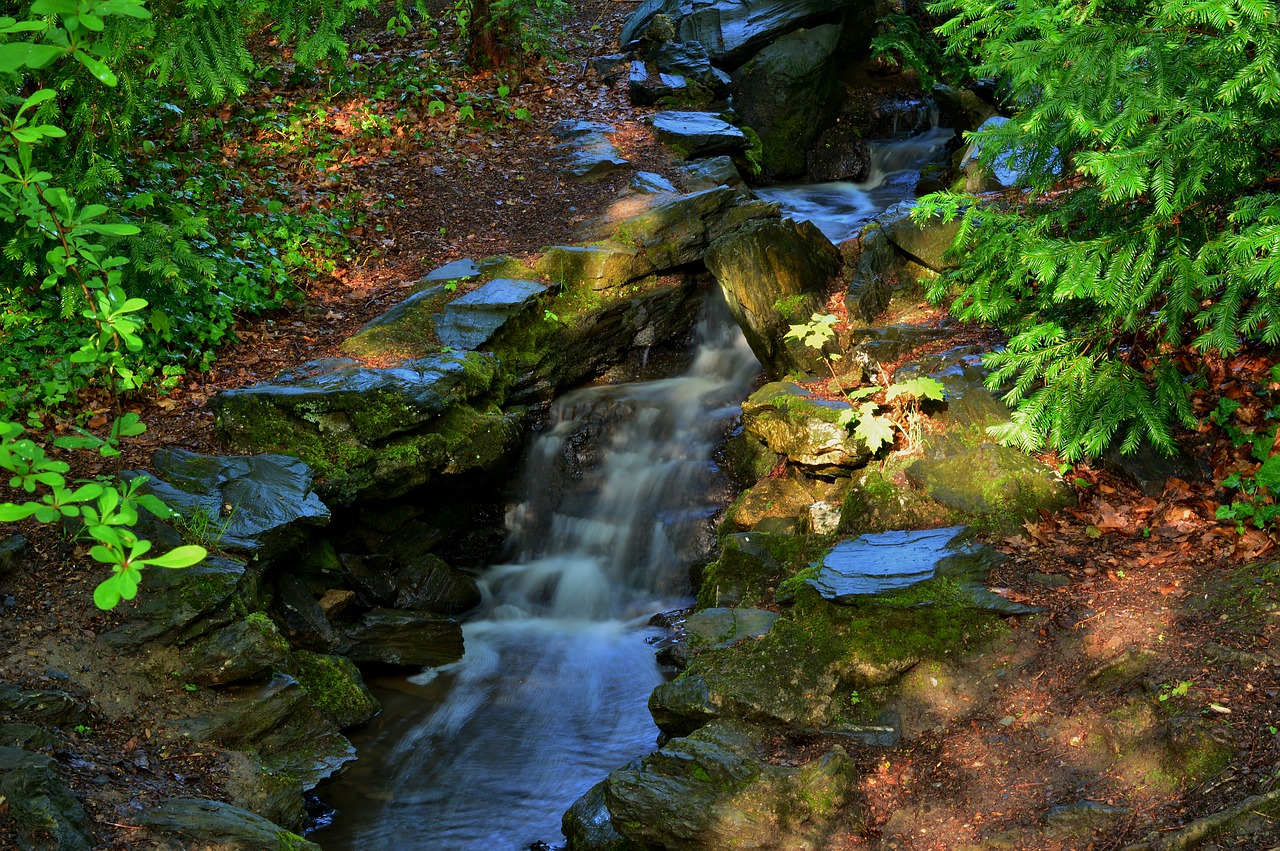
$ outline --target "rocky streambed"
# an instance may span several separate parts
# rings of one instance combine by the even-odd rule
[[[313,361],[210,401],[224,438],[246,455],[218,457],[165,449],[152,462],[153,489],[189,520],[181,530],[161,523],[145,531],[162,545],[196,534],[220,552],[190,571],[152,571],[125,623],[95,641],[219,697],[209,710],[168,721],[164,733],[227,753],[226,803],[178,797],[131,816],[154,847],[308,847],[296,832],[316,823],[315,795],[340,804],[333,830],[310,835],[323,847],[513,848],[558,841],[557,821],[572,849],[838,848],[865,845],[878,755],[970,724],[1012,739],[1101,737],[1039,801],[1044,820],[1003,833],[964,826],[990,847],[1075,847],[1133,817],[1132,808],[1090,798],[1104,778],[1132,770],[1150,787],[1168,790],[1215,776],[1235,747],[1212,716],[1170,713],[1168,701],[1129,688],[1150,679],[1156,655],[1105,653],[1086,686],[1123,694],[1122,705],[1081,732],[1066,718],[1030,719],[1008,704],[1007,687],[1030,662],[1040,607],[989,582],[1009,562],[986,542],[1075,503],[1075,492],[1052,467],[986,437],[1010,413],[984,385],[983,342],[921,305],[921,284],[948,268],[952,228],[911,222],[908,203],[844,219],[857,236],[837,245],[782,192],[751,193],[743,180],[835,179],[846,197],[892,172],[865,139],[891,134],[893,109],[860,114],[842,93],[873,29],[871,7],[826,2],[686,4],[646,0],[621,31],[623,53],[591,60],[599,76],[624,79],[636,104],[662,104],[650,122],[677,159],[666,176],[644,172],[574,244],[450,264],[425,275],[408,298],[345,342],[342,356]],[[76,725],[85,707],[64,692],[4,689],[0,782],[23,837],[65,849],[91,846],[88,830],[39,741],[40,725]],[[918,405],[907,452],[874,451],[848,428],[853,387],[936,380],[946,395]],[[587,181],[627,165],[607,124],[568,120],[558,130],[566,178]],[[713,368],[686,355],[703,303],[722,301],[745,346],[699,331],[746,360]],[[410,714],[392,738],[352,771],[379,704],[364,680],[385,675],[399,692],[387,704]],[[944,173],[953,145],[936,131],[920,149],[936,160],[902,168],[896,179],[906,193]],[[968,130],[995,113],[971,92],[934,93],[953,126]],[[485,808],[523,792],[539,811],[510,831],[493,831]],[[842,331],[817,349],[788,334],[790,326],[836,310]],[[881,827],[884,848],[960,846],[895,844],[923,814],[904,806]],[[646,477],[678,459],[696,487]],[[621,483],[629,520],[607,511],[608,492]],[[581,713],[557,711],[570,692],[590,692]],[[520,495],[509,489],[519,467],[532,470]],[[1164,473],[1134,473],[1158,490]],[[752,355],[765,378],[750,386]],[[574,390],[604,377],[614,386]],[[951,172],[967,182],[999,179]]]

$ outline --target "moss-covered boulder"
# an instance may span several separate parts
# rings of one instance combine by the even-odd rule
[[[918,221],[911,217],[915,202],[903,202],[889,208],[875,218],[889,241],[903,254],[938,273],[955,267],[957,261],[946,255],[959,231],[960,223],[959,219],[944,223],[940,220]]]
[[[568,841],[567,848],[571,851],[644,851],[644,846],[635,843],[618,833],[612,823],[612,818],[604,799],[605,781],[601,781],[578,799],[564,814],[562,820],[562,831]]]
[[[741,121],[756,132],[762,143],[761,165],[764,175],[773,179],[800,178],[806,171],[806,154],[813,146],[821,132],[833,122],[840,105],[837,54],[842,28],[834,23],[808,29],[799,29],[779,38],[758,53],[734,73],[732,88],[735,110]]]
[[[996,613],[975,609],[969,603],[932,595],[925,606],[911,589],[847,605],[827,602],[801,583],[796,585],[798,602],[759,639],[707,651],[695,657],[686,671],[674,680],[656,687],[648,703],[657,725],[668,735],[684,735],[712,720],[727,717],[806,730],[823,729],[847,720],[850,692],[889,683],[922,660],[968,653],[1005,629]]]
[[[817,849],[825,847],[835,819],[853,795],[855,772],[852,761],[839,745],[800,765],[771,764],[766,749],[768,732],[739,723],[720,721],[688,737],[671,741],[662,749],[610,774],[603,793],[615,828],[623,836],[644,845],[679,851],[700,851],[711,848],[772,849]]]
[[[923,458],[907,467],[906,474],[911,483],[926,492],[930,498],[949,508],[972,515],[998,515],[1014,526],[1042,510],[1054,511],[1076,503],[1074,491],[1055,470],[1013,448],[986,444],[945,458]]]
[[[356,662],[402,666],[427,667],[449,664],[461,658],[463,653],[463,637],[461,628],[455,620],[437,615],[376,608],[363,615],[358,623],[345,628],[339,642],[338,652]]]
[[[223,685],[251,679],[282,668],[289,649],[288,643],[270,619],[264,613],[256,612],[192,643],[185,653],[181,676],[186,681],[204,685]]]
[[[362,724],[374,717],[382,707],[369,690],[355,664],[345,657],[320,654],[302,650],[291,653],[287,666],[289,672],[293,675],[324,718],[341,730]]]
[[[755,392],[742,406],[744,429],[774,452],[785,456],[793,463],[814,474],[845,476],[868,461],[872,455],[863,441],[853,435],[849,427],[839,421],[842,414],[850,411],[852,406],[847,402],[827,400],[814,396],[798,385],[787,382],[773,382]]]
[[[706,256],[706,264],[716,278],[734,316],[765,371],[776,379],[793,371],[808,372],[821,367],[816,352],[785,336],[792,322],[804,323],[824,305],[826,286],[839,269],[839,256],[834,246],[812,223],[770,219],[752,222],[713,242]]]
[[[721,551],[719,558],[704,570],[698,600],[699,608],[752,606],[771,601],[778,585],[803,565],[809,541],[801,536],[754,531],[724,535],[720,541]]]

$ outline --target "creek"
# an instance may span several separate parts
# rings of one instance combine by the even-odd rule
[[[560,397],[528,448],[518,500],[507,514],[509,558],[481,575],[484,602],[464,626],[466,653],[459,663],[411,677],[385,677],[371,683],[384,706],[381,716],[351,737],[361,757],[343,777],[319,791],[324,801],[338,811],[330,826],[310,836],[326,849],[469,851],[513,851],[561,841],[560,816],[577,798],[613,770],[652,750],[658,734],[647,708],[647,696],[663,679],[651,646],[668,632],[648,624],[652,614],[689,606],[688,567],[706,557],[714,541],[713,518],[722,506],[711,496],[717,473],[712,457],[759,373],[759,366],[718,294],[706,300],[692,362],[681,376],[637,383],[586,387]],[[953,133],[937,131],[874,145],[871,177],[867,182],[774,187],[757,191],[795,217],[813,220],[833,241],[845,239],[886,206],[912,197],[921,164],[935,157]]]

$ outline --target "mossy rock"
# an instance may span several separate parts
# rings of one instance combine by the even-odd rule
[[[223,685],[252,679],[282,668],[290,646],[276,626],[264,613],[256,612],[191,644],[184,653],[184,665],[181,674],[183,680],[203,685]]]
[[[945,507],[970,515],[999,517],[998,525],[1017,526],[1025,519],[1035,517],[1041,510],[1052,512],[1076,503],[1074,491],[1055,470],[1015,449],[987,444],[941,459],[920,459],[906,469],[907,479]]]
[[[736,722],[718,721],[687,737],[673,740],[663,748],[608,776],[603,795],[617,832],[645,847],[659,847],[673,851],[703,851],[708,848],[763,849],[816,849],[824,846],[855,790],[856,772],[852,761],[839,745],[800,765],[772,765],[766,753],[767,731]]]
[[[963,606],[940,605],[896,608],[867,604],[843,606],[822,601],[809,589],[801,589],[797,606],[778,619],[763,638],[703,653],[676,680],[657,686],[648,701],[657,726],[669,735],[684,735],[715,718],[728,717],[801,729],[820,729],[844,717],[849,692],[889,683],[922,660],[972,652],[1007,629],[997,615]]]
[[[323,717],[340,730],[363,724],[375,716],[382,707],[369,690],[355,664],[343,657],[315,653],[300,649],[290,655],[288,669],[309,696]]]
[[[848,427],[838,420],[853,407],[847,402],[832,401],[815,397],[798,385],[788,382],[773,382],[756,391],[742,406],[744,427],[747,432],[763,442],[770,450],[786,457],[793,463],[816,475],[850,475],[852,470],[865,465],[872,454],[862,439],[854,436]]]
[[[776,467],[783,457],[770,450],[759,440],[743,431],[738,431],[726,441],[723,453],[723,459],[730,474],[739,485],[749,488],[765,477]]]
[[[779,584],[802,567],[818,545],[806,537],[753,531],[726,535],[721,538],[721,556],[704,570],[698,597],[698,608],[732,606],[756,606],[772,600]]]
[[[798,519],[816,498],[802,484],[791,478],[766,478],[759,481],[736,500],[727,512],[726,521],[727,527],[739,531],[748,531],[756,528],[763,519],[772,517],[777,518]]]
[[[893,482],[892,477],[899,473],[904,465],[899,461],[867,469],[853,475],[842,497],[839,530],[847,534],[861,534],[893,530],[923,528],[960,523],[968,519],[959,513],[934,501],[921,491]]]

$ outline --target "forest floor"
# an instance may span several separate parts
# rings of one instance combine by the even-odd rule
[[[1151,498],[1100,467],[1077,465],[1067,476],[1077,484],[1079,507],[1027,524],[1022,533],[992,542],[1009,556],[992,580],[1002,594],[1046,609],[1041,615],[1008,618],[1009,633],[964,676],[948,681],[920,672],[938,694],[919,712],[939,723],[891,749],[863,753],[860,801],[830,848],[1120,848],[1155,831],[1167,832],[1275,786],[1280,765],[1279,571],[1246,567],[1274,553],[1270,536],[1213,519],[1222,495],[1213,484],[1250,461],[1219,428],[1183,435],[1189,451],[1211,469],[1200,482],[1173,481]],[[456,258],[526,253],[572,239],[577,226],[604,210],[633,176],[627,169],[585,186],[561,179],[551,129],[557,121],[579,118],[613,123],[620,152],[639,169],[674,175],[671,162],[627,99],[625,81],[597,81],[584,58],[616,51],[614,36],[632,5],[614,0],[579,2],[565,31],[583,34],[571,60],[527,69],[509,96],[512,109],[528,110],[527,118],[475,126],[424,110],[419,124],[437,142],[428,149],[410,144],[403,132],[368,138],[351,129],[349,151],[336,165],[344,184],[371,199],[395,197],[352,232],[354,259],[308,286],[305,306],[244,322],[208,373],[191,375],[171,394],[136,404],[149,430],[125,458],[125,468],[144,467],[155,447],[178,447],[206,453],[225,452],[205,403],[217,391],[261,381],[304,360],[336,354],[341,340],[400,300],[425,272]],[[142,660],[106,656],[91,640],[123,618],[92,607],[92,589],[101,576],[83,544],[46,530],[23,528],[31,543],[25,568],[0,579],[0,667],[8,684],[67,690],[91,701],[94,718],[62,736],[53,752],[88,811],[103,848],[134,848],[128,813],[164,795],[218,797],[224,764],[216,751],[159,735],[164,719],[196,713],[211,694],[131,675]],[[1199,783],[1170,776],[1124,736],[1126,714],[1144,704],[1176,746],[1187,723],[1230,745],[1232,754]],[[1264,359],[1211,364],[1212,383],[1196,400],[1204,417],[1226,396],[1261,424],[1266,391],[1275,391]],[[1045,815],[1051,807],[1085,802],[1115,806],[1115,813],[1076,807],[1101,828],[1094,834],[1065,832]],[[1280,829],[1255,818],[1250,833],[1214,839],[1219,849],[1280,846]],[[418,40],[377,33],[378,61],[422,56]],[[0,800],[0,848],[14,843]],[[330,112],[338,126],[352,105],[336,102]],[[490,74],[470,78],[475,88],[498,85]],[[440,61],[457,59],[443,40]]]

